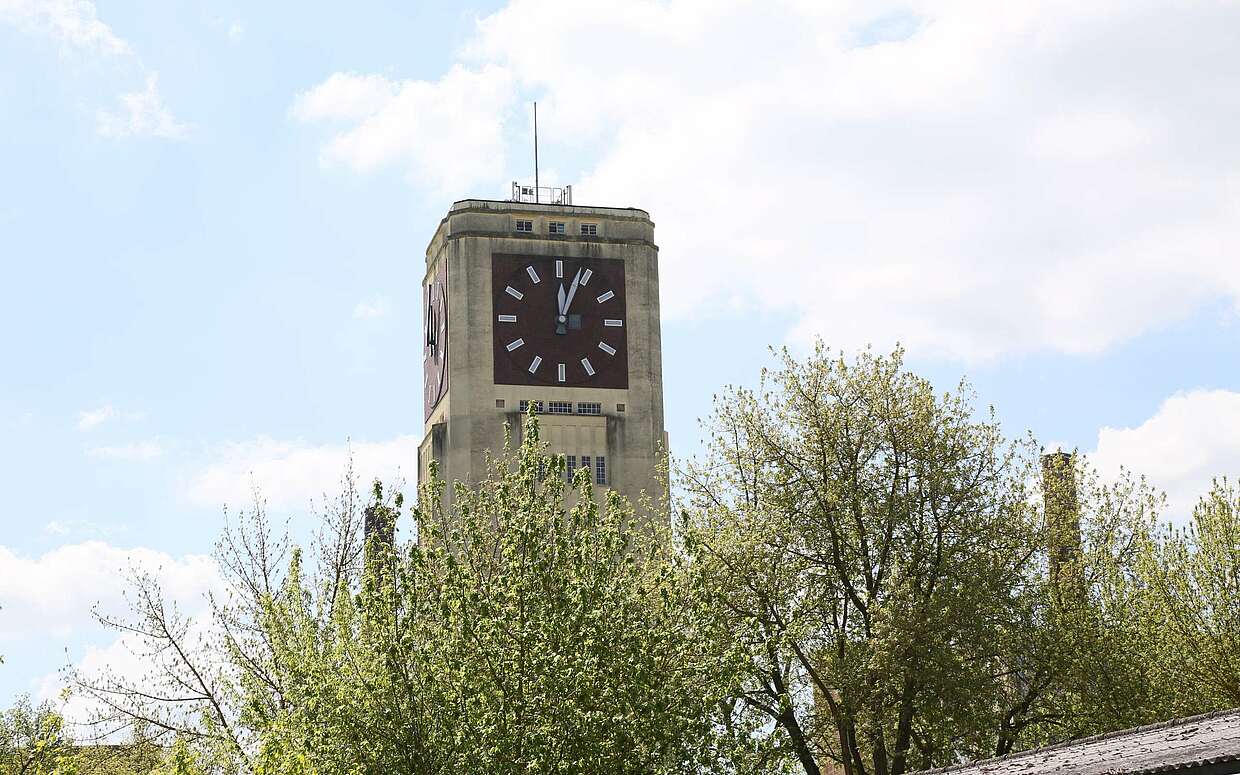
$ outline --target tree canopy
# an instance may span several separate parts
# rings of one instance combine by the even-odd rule
[[[434,467],[411,504],[378,483],[363,496],[350,473],[304,548],[273,527],[261,501],[224,531],[214,553],[226,588],[212,597],[209,617],[188,618],[167,600],[156,574],[134,573],[128,615],[100,613],[150,665],[148,675],[74,674],[73,689],[95,703],[98,740],[134,734],[157,748],[163,772],[277,775],[378,772],[520,771],[546,773],[819,773],[830,767],[852,775],[894,775],[1240,703],[1240,491],[1221,478],[1182,530],[1159,525],[1164,499],[1137,475],[1102,480],[1080,454],[1045,457],[1032,437],[1006,437],[992,411],[980,411],[967,384],[943,393],[905,367],[902,351],[844,358],[820,345],[804,359],[784,353],[755,390],[730,389],[716,398],[705,454],[676,468],[671,526],[665,504],[635,504],[596,489],[585,470],[567,482],[564,460],[540,442],[537,417],[530,414],[521,445],[495,458],[481,483],[441,482]],[[65,752],[72,744],[54,713],[20,706],[4,719],[8,758]]]
[[[418,539],[388,544],[375,535],[365,547],[356,538],[362,519],[354,496],[342,499],[315,547],[311,572],[304,551],[273,535],[261,510],[219,544],[219,562],[229,575],[233,598],[215,604],[216,640],[194,641],[187,626],[171,620],[154,579],[140,577],[135,626],[152,650],[179,655],[166,667],[160,692],[112,677],[80,676],[79,688],[109,702],[100,724],[136,717],[196,744],[201,765],[211,770],[268,773],[519,771],[547,773],[690,773],[726,768],[733,745],[749,745],[716,728],[714,720],[740,652],[718,636],[682,554],[676,552],[659,515],[641,514],[614,492],[598,503],[587,470],[566,483],[564,461],[541,446],[536,418],[531,416],[520,448],[494,461],[489,479],[472,488],[457,483],[449,507],[438,477],[423,485],[411,511]],[[369,510],[395,520],[405,504],[376,484]]]
[[[1236,676],[1235,582],[1237,526],[1235,492],[1217,489],[1198,509],[1194,529],[1153,537],[1162,500],[1143,480],[1127,475],[1102,483],[1080,456],[1063,456],[1064,479],[1044,481],[1039,472],[1039,449],[1031,439],[1006,439],[992,411],[980,414],[966,385],[942,394],[903,366],[903,352],[835,357],[821,345],[801,361],[785,352],[757,390],[733,389],[720,396],[706,425],[711,440],[707,454],[683,467],[685,534],[712,608],[749,654],[748,673],[731,716],[765,718],[772,742],[809,775],[833,761],[850,775],[892,775],[1240,703],[1224,676]],[[1180,669],[1167,659],[1173,651],[1186,662]]]

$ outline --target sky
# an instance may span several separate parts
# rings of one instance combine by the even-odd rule
[[[90,610],[119,611],[127,566],[155,567],[192,616],[216,578],[208,555],[229,510],[246,507],[259,487],[273,515],[304,531],[314,501],[335,490],[350,453],[361,478],[413,476],[421,425],[420,287],[427,241],[454,199],[507,197],[511,182],[533,179],[530,103],[539,101],[541,181],[573,185],[577,203],[645,208],[655,221],[660,263],[667,424],[675,456],[690,457],[701,448],[698,422],[727,384],[753,385],[773,346],[804,352],[817,339],[848,352],[905,346],[910,366],[945,390],[965,378],[1012,435],[1030,432],[1046,446],[1082,450],[1108,477],[1128,466],[1168,493],[1167,519],[1182,522],[1214,475],[1240,476],[1240,230],[1240,3],[1167,0],[984,2],[613,0],[329,4],[180,1],[0,0],[0,590],[0,704],[21,693],[56,698],[61,666],[124,663],[123,645],[92,621]]]

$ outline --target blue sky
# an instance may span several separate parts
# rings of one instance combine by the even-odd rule
[[[61,664],[104,661],[118,646],[89,622],[89,605],[119,606],[117,570],[130,559],[162,565],[187,601],[211,581],[206,555],[221,526],[222,503],[243,504],[251,481],[263,487],[275,511],[305,525],[308,500],[333,488],[348,443],[365,475],[410,471],[421,430],[419,288],[427,239],[454,198],[503,198],[511,180],[531,178],[528,101],[539,99],[543,180],[573,184],[578,202],[648,208],[660,240],[667,423],[677,455],[698,449],[697,420],[726,383],[752,384],[771,344],[803,349],[815,336],[846,350],[905,342],[912,366],[946,389],[965,375],[1010,430],[1090,452],[1105,473],[1127,464],[1167,490],[1177,519],[1214,474],[1240,475],[1240,267],[1240,99],[1234,90],[1240,13],[1223,5],[1033,4],[1004,14],[983,3],[752,3],[638,2],[442,4],[350,3],[348,8],[286,4],[0,0],[0,433],[0,521],[0,699],[25,691],[52,696]]]

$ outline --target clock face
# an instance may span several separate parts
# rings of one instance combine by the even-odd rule
[[[427,418],[448,390],[448,297],[446,261],[441,260],[434,274],[424,287],[424,413]]]
[[[495,383],[500,384],[627,388],[627,331],[624,262],[616,259],[572,258],[494,254],[492,284]]]

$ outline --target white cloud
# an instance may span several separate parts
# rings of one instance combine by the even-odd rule
[[[98,426],[117,416],[117,412],[111,404],[105,404],[95,409],[89,410],[84,410],[79,413],[78,426],[78,430],[89,430]]]
[[[320,85],[298,95],[289,111],[293,117],[302,122],[325,121],[361,121],[381,111],[397,96],[399,85],[380,75],[365,76],[349,73],[335,73]]]
[[[48,35],[60,43],[65,53],[76,52],[97,53],[112,56],[132,54],[129,44],[114,33],[110,27],[99,19],[94,3],[87,0],[0,0],[0,21],[16,25],[30,31]]]
[[[242,22],[238,19],[231,22],[227,32],[227,36],[231,42],[237,43],[243,38],[245,30]]]
[[[1160,141],[1159,128],[1150,123],[1143,124],[1124,114],[1091,113],[1087,112],[1073,115],[1052,115],[1040,121],[1034,129],[1031,147],[1035,154],[1050,159],[1060,159],[1079,162],[1137,153]]]
[[[59,547],[38,557],[22,556],[0,545],[0,597],[4,607],[0,622],[0,642],[33,638],[63,638],[95,628],[90,609],[96,602],[109,611],[123,610],[123,593],[126,588],[125,571],[134,566],[157,571],[166,592],[190,611],[198,610],[206,604],[201,596],[218,582],[214,561],[203,555],[174,556],[151,549],[117,547],[93,540]]]
[[[123,421],[128,422],[141,420],[145,416],[143,412],[135,411],[122,411],[117,409],[110,403],[105,403],[93,409],[79,411],[77,426],[80,431],[88,431],[110,422],[117,421]]]
[[[200,506],[215,507],[222,505],[248,507],[252,502],[254,486],[258,488],[269,506],[301,508],[325,494],[334,495],[334,483],[339,482],[351,457],[359,485],[365,489],[375,477],[391,484],[399,477],[411,484],[415,481],[418,440],[412,436],[401,436],[388,441],[314,446],[295,441],[282,441],[264,437],[250,441],[225,445],[217,450],[213,460],[192,477],[188,490],[189,499]]]
[[[1240,477],[1240,393],[1226,390],[1197,390],[1176,394],[1166,399],[1151,418],[1134,428],[1101,428],[1096,449],[1089,457],[1104,476],[1115,476],[1122,465],[1135,473],[1145,475],[1154,486],[1166,491],[1168,498],[1168,517],[1178,522],[1186,521],[1199,497],[1208,492],[1213,478],[1219,476]]]
[[[99,676],[108,675],[122,680],[133,686],[145,686],[149,688],[163,676],[160,666],[176,664],[170,652],[151,653],[150,645],[131,633],[112,638],[108,645],[89,644],[81,658],[72,667],[84,676]],[[74,725],[80,725],[83,730],[89,729],[90,721],[106,710],[101,702],[81,692],[72,693],[65,701],[61,691],[65,688],[62,672],[56,671],[35,679],[32,693],[36,701],[53,702],[72,729]],[[190,617],[183,643],[202,656],[205,647],[213,642],[215,631],[210,611],[204,608]],[[226,663],[226,653],[217,648],[213,655],[221,667]],[[125,737],[118,734],[113,742],[125,742]],[[114,609],[109,613],[121,613]]]
[[[360,302],[355,306],[353,314],[354,318],[364,320],[381,318],[387,316],[390,312],[390,302],[385,298],[381,297],[378,297]]]
[[[187,136],[192,127],[176,119],[158,92],[158,73],[143,66],[138,60],[130,44],[115,34],[110,26],[99,19],[95,4],[89,0],[0,0],[0,23],[8,23],[33,34],[44,35],[58,42],[64,55],[74,54],[98,57],[107,60],[123,60],[143,73],[145,81],[144,90],[120,93],[121,111],[97,111],[96,125],[98,133],[107,137],[149,136],[178,140]]]
[[[129,589],[128,574],[131,568],[151,572],[158,577],[166,597],[195,622],[196,631],[202,631],[209,619],[207,592],[221,590],[221,581],[215,561],[205,555],[185,555],[178,557],[147,548],[121,548],[95,539],[59,547],[37,557],[24,556],[0,545],[0,598],[4,606],[0,621],[0,643],[33,642],[54,650],[74,638],[98,639],[102,632],[91,611],[96,606],[104,614],[122,615],[128,610],[124,596]],[[131,653],[132,639],[110,637],[110,646],[89,645],[77,666],[92,673],[106,667],[119,674],[138,680],[150,671],[151,660]],[[34,696],[39,700],[57,700],[62,684],[59,671],[33,679]],[[73,697],[63,709],[70,721],[81,722],[89,717],[90,704],[83,697]]]
[[[92,458],[109,461],[138,462],[149,461],[161,457],[164,453],[163,445],[154,439],[119,445],[99,446],[92,447],[87,450],[87,454]]]
[[[103,537],[128,531],[128,527],[124,525],[104,525],[89,520],[71,519],[69,520],[53,520],[44,525],[44,531],[49,534],[63,538],[71,535]]]
[[[88,645],[82,657],[73,667],[85,675],[97,676],[105,673],[138,682],[149,676],[151,663],[141,655],[141,645],[135,637],[115,637],[109,645],[102,647],[96,644]],[[62,716],[70,725],[87,724],[100,708],[91,699],[80,693],[70,695],[67,701],[62,701],[62,691],[65,687],[64,677],[58,669],[34,680],[33,696],[37,702],[48,702],[56,704]]]
[[[289,112],[301,122],[351,122],[356,125],[336,133],[323,148],[320,158],[324,164],[342,164],[357,172],[368,172],[390,164],[406,169],[411,178],[434,189],[445,190],[496,178],[505,172],[503,120],[515,98],[511,75],[506,68],[486,66],[474,70],[455,65],[441,80],[433,82],[413,80],[393,81],[382,76],[336,73],[317,86],[298,95]]]
[[[503,157],[503,120],[528,98],[538,98],[546,158],[570,151],[596,160],[574,188],[580,202],[647,207],[659,226],[663,310],[670,319],[708,316],[741,306],[783,313],[795,322],[789,338],[801,343],[818,334],[839,347],[901,340],[918,354],[982,360],[1024,351],[1098,352],[1224,298],[1240,304],[1240,275],[1232,255],[1240,239],[1240,160],[1230,139],[1240,133],[1240,98],[1230,76],[1240,70],[1240,47],[1233,45],[1240,7],[1210,2],[1144,4],[1047,0],[1015,5],[968,0],[912,3],[602,0],[565,5],[551,0],[515,0],[480,22],[459,61],[437,81],[399,81],[380,74],[337,73],[296,99],[291,113],[301,120],[341,123],[321,156],[362,173],[382,167],[408,169],[415,181],[457,196],[494,196],[515,176]],[[524,114],[509,135],[527,132]]]
[[[109,137],[149,136],[170,139],[182,139],[190,133],[192,126],[178,121],[164,103],[158,91],[158,75],[153,72],[148,74],[144,91],[124,93],[119,97],[124,109],[118,112],[102,111],[98,113],[98,130],[100,134]]]

